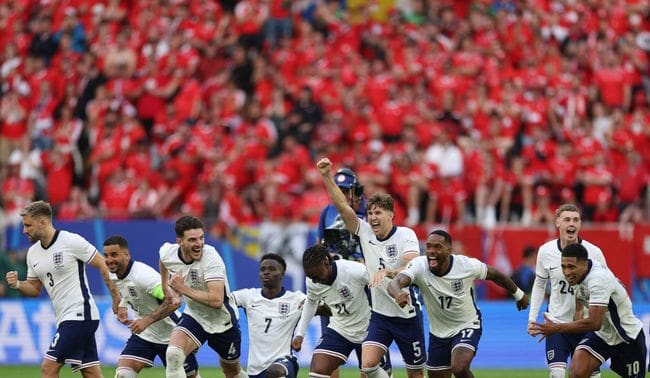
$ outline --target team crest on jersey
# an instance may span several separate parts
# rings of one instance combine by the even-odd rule
[[[135,286],[128,286],[128,291],[130,296],[134,298],[137,298],[137,294]]]
[[[391,244],[393,245],[388,245],[386,248],[386,252],[389,258],[393,258],[397,257],[397,245],[395,244]]]
[[[290,304],[285,302],[282,302],[278,304],[278,311],[280,314],[281,315],[285,316],[289,314],[290,310]]]
[[[192,286],[195,286],[199,284],[199,278],[198,271],[195,269],[190,269],[189,271],[190,281]]]
[[[550,361],[554,359],[554,349],[552,349],[547,351],[547,360]]]
[[[55,269],[61,269],[63,266],[63,253],[61,252],[57,252],[53,254],[53,261]]]
[[[346,286],[344,286],[339,289],[338,288],[338,292],[341,297],[342,298],[346,300],[350,299],[352,296],[351,290]]]
[[[462,280],[455,280],[451,282],[451,286],[452,290],[456,293],[459,293],[463,291],[464,285]]]

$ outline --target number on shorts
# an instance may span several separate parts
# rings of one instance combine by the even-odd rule
[[[463,339],[467,339],[471,338],[472,335],[474,331],[474,329],[464,329],[460,331],[461,337]]]
[[[234,343],[231,343],[229,348],[228,351],[228,355],[230,356],[234,356],[236,354],[237,350]]]
[[[640,370],[640,365],[639,361],[634,361],[634,362],[630,364],[626,364],[628,372],[628,376],[635,376],[639,374]]]
[[[419,341],[416,341],[412,343],[413,349],[413,353],[415,358],[418,358],[422,356],[422,349],[421,349]]]
[[[55,348],[60,336],[60,335],[58,332],[55,334],[50,347],[53,349],[54,348]]]

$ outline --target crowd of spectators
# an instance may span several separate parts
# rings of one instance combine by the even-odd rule
[[[571,201],[581,203],[588,221],[648,222],[648,182],[650,162],[649,54],[650,48],[650,7],[646,0],[329,0],[131,0],[5,0],[0,3],[1,98],[0,111],[0,219],[15,220],[19,209],[34,199],[48,199],[61,219],[155,217],[173,217],[185,211],[204,218],[220,233],[240,224],[303,222],[314,224],[328,198],[313,164],[320,156],[328,156],[337,166],[355,169],[367,192],[388,191],[396,200],[398,219],[410,225],[472,221],[489,227],[497,222],[543,223],[553,219],[554,204]]]

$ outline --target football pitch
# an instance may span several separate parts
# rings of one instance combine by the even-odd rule
[[[474,377],[481,378],[547,378],[549,373],[545,370],[513,370],[503,369],[497,370],[473,369]],[[9,365],[7,366],[0,366],[0,375],[4,378],[17,378],[38,377],[40,374],[40,366]],[[164,369],[155,367],[142,370],[138,376],[140,378],[157,378],[164,377]],[[214,368],[201,368],[201,378],[224,377],[219,368]],[[357,369],[347,368],[341,371],[341,378],[354,378],[359,377],[359,373]],[[82,376],[78,373],[72,373],[69,367],[64,367],[61,371],[60,378],[78,378]],[[101,369],[105,378],[110,378],[114,377],[116,367],[106,366]],[[404,369],[396,369],[393,374],[394,378],[406,378],[406,373]],[[611,378],[618,376],[611,371],[605,368],[602,372],[602,378]],[[308,372],[306,368],[301,368],[299,374],[299,378],[308,378]]]

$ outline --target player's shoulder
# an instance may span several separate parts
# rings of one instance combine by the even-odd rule
[[[417,241],[417,236],[414,230],[408,227],[404,226],[397,226],[396,229],[395,236],[397,236],[404,239],[409,238],[413,238]]]
[[[559,251],[559,246],[558,248],[559,243],[558,239],[554,239],[548,241],[544,243],[539,247],[538,252],[540,254],[550,253],[552,252]]]
[[[598,253],[602,254],[602,250],[599,247],[592,243],[586,240],[582,239],[580,244],[586,248],[589,253]]]
[[[131,270],[131,275],[136,276],[147,275],[151,275],[153,274],[158,275],[159,273],[157,270],[150,266],[142,262],[138,261],[134,261]]]
[[[159,249],[159,254],[161,259],[167,259],[172,256],[176,255],[179,247],[178,243],[174,243],[164,242]]]
[[[287,290],[282,296],[283,299],[291,301],[298,302],[302,301],[305,297],[305,293],[304,293],[300,291],[291,291]]]

